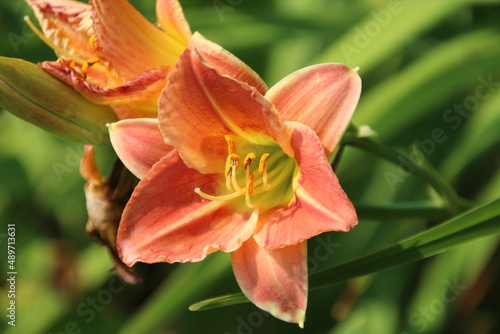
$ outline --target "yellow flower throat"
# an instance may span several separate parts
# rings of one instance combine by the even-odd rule
[[[264,144],[253,144],[243,143],[238,155],[235,142],[229,135],[225,135],[225,139],[227,143],[228,153],[226,160],[224,173],[225,179],[225,189],[221,191],[226,194],[217,196],[206,194],[200,188],[196,188],[195,192],[205,199],[216,201],[226,201],[244,197],[244,202],[247,207],[252,209],[261,204],[271,207],[289,201],[293,198],[292,183],[293,178],[297,171],[295,159],[291,158],[285,154],[275,142],[268,139],[264,141]],[[245,156],[242,163],[240,157]],[[258,158],[258,166],[254,163]],[[268,168],[271,168],[272,172],[268,172]]]

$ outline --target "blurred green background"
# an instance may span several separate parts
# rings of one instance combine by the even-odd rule
[[[477,240],[430,259],[398,267],[331,287],[310,292],[305,330],[272,318],[249,303],[201,312],[189,312],[187,306],[204,298],[238,291],[225,254],[213,254],[203,263],[139,265],[145,284],[125,287],[114,274],[106,250],[95,245],[85,234],[86,210],[78,164],[82,151],[80,145],[59,139],[0,110],[0,225],[1,262],[5,264],[7,224],[16,224],[17,309],[16,328],[6,324],[8,286],[5,279],[0,282],[2,333],[304,333],[348,334],[353,333],[462,333],[479,334],[500,332],[500,303],[498,235]],[[182,4],[191,27],[235,54],[256,70],[270,86],[286,75],[302,67],[321,62],[342,62],[352,67],[359,66],[364,88],[354,119],[356,125],[367,124],[377,132],[379,141],[408,155],[411,144],[418,144],[428,160],[461,195],[478,205],[500,197],[500,1],[474,0],[272,0],[183,0]],[[369,205],[424,201],[435,205],[435,194],[425,183],[394,165],[355,148],[347,147],[336,174],[353,202]],[[363,214],[357,227],[349,233],[323,234],[309,241],[309,265],[312,272],[370,253],[440,222],[423,216],[400,219],[378,218]],[[53,52],[31,32],[22,19],[24,15],[34,16],[22,0],[0,2],[0,55],[33,61],[56,60]],[[154,0],[131,1],[151,21],[155,21]],[[111,147],[100,147],[97,152],[103,171],[108,171],[113,161]]]

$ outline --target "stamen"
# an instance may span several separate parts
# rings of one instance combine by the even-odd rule
[[[100,61],[101,60],[97,57],[94,57],[90,59],[86,62],[90,65],[92,65]]]
[[[228,149],[228,154],[231,155],[236,153],[235,144],[231,137],[229,135],[225,135],[225,140],[227,141]]]
[[[250,208],[254,208],[255,206],[251,203],[250,198],[253,195],[254,191],[255,176],[254,175],[251,171],[247,170],[246,175],[246,190],[245,201],[246,205]]]
[[[228,174],[226,177],[226,187],[229,191],[233,190],[231,186],[231,178]]]
[[[215,196],[204,193],[200,188],[195,188],[194,190],[197,194],[206,199],[214,201],[224,201],[239,197],[240,196],[243,194],[240,192],[235,192],[227,195],[219,196]]]
[[[95,64],[99,62],[101,60],[97,57],[95,57],[88,60],[82,65],[81,70],[84,77],[86,78],[87,72],[90,67]]]
[[[259,162],[259,173],[262,174],[263,188],[266,191],[270,189],[270,185],[268,183],[268,178],[266,164],[266,162],[267,158],[271,155],[268,153],[266,153],[262,155]]]
[[[263,174],[266,168],[266,162],[267,158],[271,155],[268,153],[266,153],[261,156],[259,164],[259,173],[262,174]]]
[[[253,161],[256,157],[254,153],[248,153],[245,158],[244,161],[244,169],[246,170],[251,166]]]
[[[87,71],[89,67],[89,65],[87,62],[85,63],[81,66],[81,70],[84,77],[85,79],[87,75]]]
[[[236,172],[236,170],[239,166],[240,158],[236,153],[235,144],[231,137],[229,135],[225,135],[225,139],[227,143],[228,149],[228,156],[226,160],[225,166],[226,186],[227,190],[232,190],[231,183],[233,183],[234,190],[238,190],[240,188],[234,186],[238,184],[232,180],[236,178],[233,176]]]
[[[243,191],[239,185],[238,184],[236,178],[236,170],[238,166],[239,162],[239,158],[238,156],[238,161],[233,161],[233,168],[231,168],[231,177],[232,185],[235,191],[242,193]]]
[[[87,64],[86,60],[79,57],[71,54],[55,44],[46,37],[33,23],[28,16],[24,16],[24,20],[36,35],[47,45],[56,52],[57,56],[62,56],[73,59],[72,60],[70,67],[74,69],[75,67],[75,63],[80,64],[85,77],[85,74],[88,69],[89,65],[94,65],[92,64]],[[102,65],[98,68],[103,70],[116,85],[120,85],[120,82],[109,70],[106,66]],[[89,44],[93,38],[94,34],[89,40]]]
[[[225,169],[225,175],[226,177],[229,176],[233,167],[238,168],[240,159],[238,155],[234,153],[230,153],[227,158],[226,160]]]
[[[89,39],[89,42],[88,42],[91,47],[96,48],[96,43],[97,37],[94,33]]]

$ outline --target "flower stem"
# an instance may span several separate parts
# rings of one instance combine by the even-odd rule
[[[430,184],[441,196],[444,200],[448,209],[453,213],[458,213],[470,207],[469,201],[460,197],[446,180],[428,163],[423,154],[416,146],[413,147],[412,156],[417,156],[419,159],[410,159],[406,157],[401,153],[383,144],[372,138],[367,137],[359,138],[357,128],[351,125],[349,129],[344,136],[342,140],[343,144],[354,146],[405,168],[407,172],[411,173]]]

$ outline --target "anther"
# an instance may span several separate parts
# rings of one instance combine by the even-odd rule
[[[247,170],[246,190],[245,201],[246,205],[250,208],[254,208],[255,206],[251,203],[250,198],[253,194],[254,193],[254,189],[255,177],[253,173]]]
[[[236,153],[235,144],[231,137],[229,135],[225,135],[225,139],[227,143],[228,147],[228,153],[229,155],[234,154]]]
[[[92,65],[100,61],[101,60],[97,57],[94,57],[90,59],[86,62],[90,65]]]
[[[248,153],[245,158],[244,161],[243,166],[244,164],[244,169],[246,170],[252,165],[253,159],[254,161],[256,157],[254,153]]]
[[[95,57],[88,60],[82,65],[81,70],[84,77],[86,77],[88,69],[93,65],[99,62],[100,60],[99,58]]]
[[[94,33],[89,39],[88,43],[89,43],[90,46],[94,48],[96,47],[96,43],[97,37]]]

